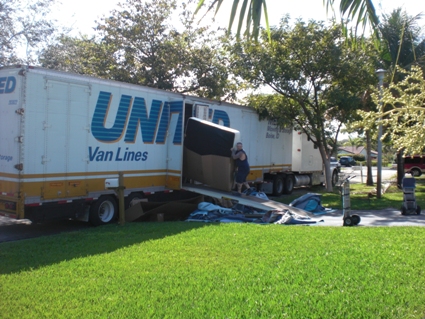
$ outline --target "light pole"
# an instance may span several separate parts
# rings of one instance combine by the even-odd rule
[[[378,148],[377,153],[378,151],[377,168],[377,198],[381,198],[382,193],[381,188],[382,190],[382,140],[381,142],[382,134],[382,130],[381,115],[379,118],[378,139]],[[383,81],[386,71],[382,69],[379,69],[375,72],[379,80],[379,95],[380,113],[382,113],[382,93]]]

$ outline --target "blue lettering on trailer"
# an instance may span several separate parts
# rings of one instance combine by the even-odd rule
[[[228,115],[225,111],[219,110],[215,110],[214,113],[213,117],[212,122],[216,124],[221,124],[220,121],[222,121],[222,125],[228,127],[230,127],[230,120]]]
[[[140,97],[135,97],[132,104],[132,96],[122,95],[120,101],[114,124],[111,128],[106,128],[105,123],[112,97],[112,93],[100,91],[91,125],[92,134],[98,141],[106,143],[111,143],[119,141],[125,133],[124,141],[127,143],[135,143],[136,137],[140,125],[143,143],[153,143],[156,134],[156,143],[161,144],[165,143],[166,138],[170,123],[170,118],[172,114],[178,114],[178,119],[173,141],[174,144],[182,144],[183,101],[169,102],[164,102],[157,100],[152,101],[149,116],[148,113],[145,99]],[[132,105],[131,114],[129,115],[131,103]]]
[[[116,151],[102,151],[99,147],[93,148],[90,146],[88,147],[89,157],[89,161],[92,162],[94,161],[99,162],[117,161],[130,162],[146,161],[148,158],[148,152],[136,151],[131,151],[128,147],[124,150],[119,146]]]
[[[14,92],[16,85],[16,79],[14,76],[11,76],[7,77],[0,77],[0,94],[5,94]]]

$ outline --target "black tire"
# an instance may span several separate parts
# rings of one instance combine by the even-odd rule
[[[353,225],[355,226],[359,224],[361,220],[360,216],[355,214],[351,216],[352,222],[353,220]]]
[[[282,175],[276,175],[273,180],[273,196],[281,196],[284,191],[284,179]]]
[[[143,199],[144,197],[145,196],[141,193],[130,193],[125,199],[125,209],[127,209],[133,206],[132,201],[134,200]]]
[[[295,179],[293,175],[286,175],[283,192],[285,194],[291,194],[293,191],[295,183]]]
[[[335,187],[338,182],[339,178],[337,169],[335,169],[332,174],[332,182],[331,182],[333,187]]]
[[[93,203],[90,208],[89,220],[92,225],[97,226],[108,224],[116,221],[116,218],[118,210],[117,206],[117,202],[114,196],[101,196],[98,200]]]
[[[402,215],[406,215],[407,214],[407,210],[403,205],[401,208],[401,213]]]
[[[417,215],[420,215],[421,213],[421,209],[419,205],[417,205],[416,210]]]
[[[351,216],[344,218],[343,222],[343,226],[353,226],[354,224],[353,220]]]
[[[421,176],[422,174],[421,170],[417,168],[412,168],[410,172],[412,176],[417,177]]]

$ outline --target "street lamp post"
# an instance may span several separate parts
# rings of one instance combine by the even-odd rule
[[[377,170],[377,198],[381,198],[382,192],[382,140],[381,142],[382,134],[382,130],[381,115],[379,118],[378,139],[378,149]],[[375,72],[379,80],[379,97],[380,111],[382,114],[382,95],[383,81],[386,71],[382,69],[379,69]]]

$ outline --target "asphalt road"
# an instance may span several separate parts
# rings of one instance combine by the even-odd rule
[[[354,166],[356,167],[345,167],[341,168],[341,172],[345,175],[356,176],[350,180],[351,183],[366,183],[367,175],[367,167]],[[382,168],[382,174],[381,176],[383,183],[391,181],[396,181],[397,176],[397,172],[395,169],[387,168]],[[372,166],[372,175],[374,183],[378,182],[377,181],[377,168]]]
[[[49,235],[59,234],[63,232],[76,231],[82,229],[86,229],[91,227],[88,223],[74,220],[65,220],[31,224],[31,221],[25,219],[21,220],[10,219],[6,217],[0,216],[0,242],[13,241]]]

